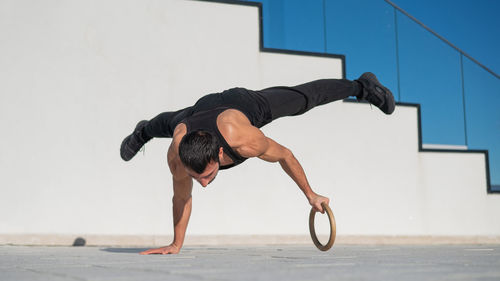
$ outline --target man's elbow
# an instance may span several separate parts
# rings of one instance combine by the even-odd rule
[[[192,195],[181,196],[173,194],[175,195],[172,198],[172,203],[175,205],[179,204],[181,205],[185,205],[187,203],[191,203],[191,201]]]
[[[285,162],[289,160],[294,158],[292,151],[285,147],[283,147],[281,154],[281,156],[279,162]]]

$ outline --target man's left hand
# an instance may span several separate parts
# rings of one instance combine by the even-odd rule
[[[326,197],[316,194],[314,194],[309,200],[310,205],[312,206],[315,211],[319,212],[324,213],[325,211],[321,205],[322,203],[326,203],[324,204],[329,205],[329,199]]]

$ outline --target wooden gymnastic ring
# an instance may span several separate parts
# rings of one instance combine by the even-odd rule
[[[309,228],[311,237],[313,241],[313,242],[318,249],[322,251],[326,251],[330,249],[333,245],[336,237],[336,225],[334,216],[332,211],[328,205],[324,203],[322,203],[322,207],[326,212],[328,216],[330,224],[331,230],[329,239],[326,245],[322,245],[319,241],[316,235],[314,223],[314,220],[316,212],[313,207],[312,210],[311,208],[309,219]]]

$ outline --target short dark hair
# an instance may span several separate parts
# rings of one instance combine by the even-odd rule
[[[214,161],[219,162],[219,148],[220,146],[216,136],[209,132],[205,131],[193,131],[186,134],[181,140],[179,147],[179,155],[181,160],[184,165],[200,175],[203,172],[209,162]]]

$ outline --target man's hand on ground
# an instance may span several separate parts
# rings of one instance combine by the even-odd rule
[[[326,203],[324,204],[329,205],[329,199],[326,197],[316,194],[314,194],[309,200],[310,205],[312,206],[315,211],[319,212],[324,213],[325,211],[321,205],[322,203]]]
[[[176,246],[173,244],[171,244],[171,245],[159,248],[151,249],[144,251],[140,253],[141,255],[158,254],[176,254],[180,252],[180,248]]]

